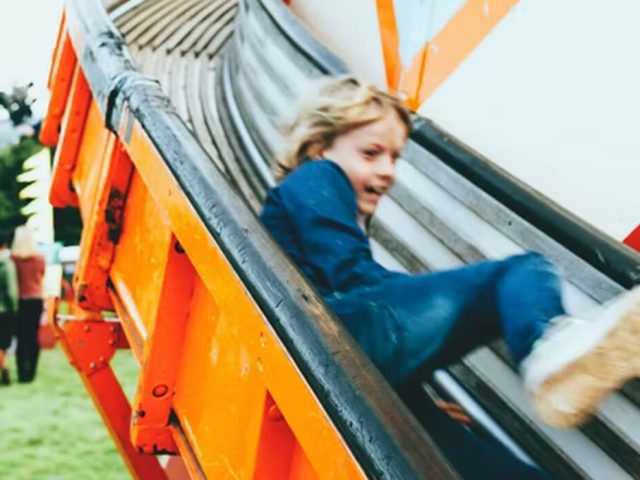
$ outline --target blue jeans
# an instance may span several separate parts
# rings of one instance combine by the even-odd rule
[[[550,319],[565,313],[561,300],[559,279],[554,268],[546,258],[536,253],[528,253],[497,261],[486,261],[452,270],[415,275],[400,275],[385,279],[374,285],[353,289],[348,292],[329,295],[324,299],[390,383],[397,385],[416,373],[424,373],[453,363],[472,350],[503,335],[515,364],[519,364],[529,353],[532,345],[541,335]]]

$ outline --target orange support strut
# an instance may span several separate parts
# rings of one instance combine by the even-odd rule
[[[135,478],[156,479],[162,480],[168,477],[155,457],[144,455],[136,451],[129,441],[129,422],[131,411],[128,401],[110,365],[110,361],[119,345],[123,344],[121,327],[118,323],[104,321],[94,314],[80,314],[79,319],[62,323],[56,320],[52,321],[52,326],[66,354],[76,369],[109,430],[130,472]]]

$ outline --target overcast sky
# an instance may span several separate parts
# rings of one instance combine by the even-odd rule
[[[36,118],[44,115],[48,100],[48,93],[46,84],[52,52],[57,33],[62,11],[62,0],[0,0],[0,10],[2,14],[2,25],[0,29],[0,90],[7,91],[14,85],[20,85],[33,82],[32,94],[37,100],[33,107]]]

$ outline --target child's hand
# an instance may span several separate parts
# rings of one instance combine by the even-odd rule
[[[455,403],[440,401],[436,401],[436,406],[439,408],[453,419],[458,421],[466,425],[472,425],[472,420],[466,413],[461,406]]]

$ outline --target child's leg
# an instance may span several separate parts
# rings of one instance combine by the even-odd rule
[[[539,254],[525,254],[498,261],[488,261],[453,270],[413,276],[399,277],[372,287],[366,287],[344,297],[330,298],[328,302],[364,349],[392,383],[399,383],[422,367],[434,368],[456,361],[467,352],[494,339],[503,332],[515,361],[519,362],[527,355],[533,343],[541,334],[550,319],[564,313],[560,298],[558,279],[550,263]]]
[[[534,342],[539,338],[552,318],[564,314],[559,287],[559,279],[552,265],[542,255],[532,253],[510,257],[504,260],[484,262],[459,269],[427,275],[421,284],[423,302],[407,303],[396,307],[405,320],[406,334],[404,351],[407,357],[405,363],[412,369],[421,366],[432,369],[448,365],[457,361],[468,352],[496,338],[502,333],[514,361],[518,364],[528,355]],[[438,327],[441,344],[434,354],[420,359],[427,330],[434,326]],[[436,308],[431,307],[435,301]]]
[[[506,479],[531,480],[552,479],[549,475],[519,459],[503,446],[493,439],[481,436],[463,426],[461,423],[452,419],[429,401],[425,402],[424,394],[421,386],[410,384],[398,389],[398,393],[407,406],[455,468],[462,478],[466,480]]]

